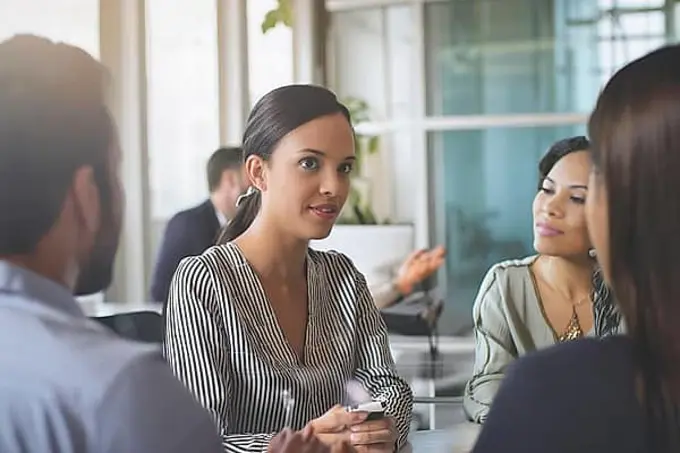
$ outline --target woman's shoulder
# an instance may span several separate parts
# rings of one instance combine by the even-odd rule
[[[531,452],[557,451],[646,451],[639,449],[643,424],[635,390],[635,372],[632,346],[628,338],[618,336],[605,339],[585,339],[564,343],[529,354],[510,365],[476,445],[475,452],[509,451],[520,450]],[[584,447],[583,438],[587,438],[590,449]],[[625,447],[617,450],[616,445]]]
[[[348,275],[356,277],[361,275],[351,258],[341,252],[334,250],[325,250],[323,251],[310,248],[308,250],[308,255],[310,259],[316,267],[321,269],[327,273],[335,275]]]
[[[211,274],[217,272],[222,273],[234,271],[247,265],[247,263],[243,257],[238,251],[232,243],[213,246],[207,249],[201,254],[184,258],[181,262],[179,268],[185,271],[190,271],[193,273],[199,273],[201,272]]]
[[[520,368],[517,372],[531,374],[534,370],[538,373],[544,373],[547,365],[551,370],[563,370],[558,373],[565,378],[574,379],[592,379],[601,374],[607,376],[622,376],[633,370],[633,349],[631,341],[627,336],[615,335],[602,339],[588,338],[576,341],[561,343],[553,347],[541,350],[529,355],[521,362],[516,365]],[[590,370],[590,373],[583,373],[584,370]],[[574,376],[568,376],[571,372]]]
[[[520,259],[514,259],[502,261],[491,266],[484,278],[480,287],[480,293],[486,292],[490,290],[494,287],[506,287],[516,285],[530,279],[530,273],[529,268],[532,263],[536,260],[537,256],[533,255]]]
[[[531,256],[519,259],[506,260],[495,264],[490,268],[481,283],[475,301],[473,309],[473,315],[475,319],[479,319],[483,313],[490,309],[496,311],[500,310],[505,312],[504,306],[508,304],[515,304],[524,303],[524,296],[526,293],[526,289],[531,283],[531,275],[529,269],[530,265],[536,260],[537,256]]]
[[[514,363],[508,371],[508,392],[512,386],[521,393],[521,389],[526,387],[526,393],[534,392],[546,397],[546,404],[550,404],[550,400],[569,406],[579,401],[589,407],[593,404],[624,408],[635,406],[635,371],[634,350],[630,339],[625,336],[615,335],[603,339],[589,338],[564,343],[532,353]],[[561,396],[551,395],[560,392]]]
[[[489,269],[488,274],[493,274],[499,276],[527,276],[529,267],[535,262],[538,257],[536,254],[522,258],[505,260],[495,264]]]

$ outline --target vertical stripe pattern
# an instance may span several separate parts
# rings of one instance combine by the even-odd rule
[[[201,256],[187,258],[181,262],[171,285],[166,315],[165,355],[175,374],[216,420],[226,452],[265,451],[272,435],[284,428],[286,414],[281,394],[287,390],[295,400],[290,427],[300,429],[309,421],[322,415],[334,405],[344,403],[346,381],[355,379],[362,383],[373,399],[385,402],[388,416],[394,417],[399,435],[398,447],[405,444],[409,429],[412,406],[412,393],[407,383],[397,375],[389,347],[386,327],[371,297],[364,278],[344,254],[309,250],[307,260],[309,310],[305,346],[305,364],[300,365],[293,350],[287,342],[257,276],[234,243],[210,248]]]
[[[594,322],[595,334],[599,337],[604,337],[624,333],[625,328],[622,319],[621,314],[611,291],[605,282],[602,273],[601,268],[598,267],[593,275],[593,296]]]

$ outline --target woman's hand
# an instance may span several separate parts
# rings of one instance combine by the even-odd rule
[[[419,250],[411,253],[400,267],[395,278],[395,286],[402,295],[408,295],[413,291],[413,287],[427,278],[439,268],[444,262],[446,251],[443,246],[438,246],[430,250]]]
[[[381,419],[363,422],[350,427],[350,443],[355,446],[358,453],[369,452],[391,453],[395,450],[395,446],[398,435],[392,417],[383,417]]]
[[[325,444],[333,447],[349,441],[351,433],[349,427],[363,423],[368,415],[366,412],[349,412],[341,406],[337,405],[328,411],[322,416],[309,422],[307,426],[311,428],[317,437]]]
[[[356,449],[346,441],[342,441],[333,445],[330,449],[330,453],[358,453]]]
[[[295,432],[288,428],[285,429],[277,435],[271,440],[267,449],[268,453],[331,453],[330,448],[314,436],[313,429],[308,426],[301,432]]]
[[[343,443],[350,443],[358,453],[371,452],[384,453],[393,453],[398,435],[393,420],[389,417],[370,421],[366,421],[368,412],[349,412],[341,406],[334,406],[324,415],[310,422],[307,426],[312,428],[316,436],[325,444],[338,449]]]
[[[357,453],[355,449],[346,441],[341,441],[329,446],[320,441],[314,434],[312,426],[308,425],[305,429],[300,432],[295,432],[288,428],[285,429],[271,440],[267,449],[268,453]]]

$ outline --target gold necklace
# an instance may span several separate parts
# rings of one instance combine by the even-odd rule
[[[572,315],[568,324],[566,328],[562,334],[558,338],[558,342],[564,342],[579,339],[583,337],[584,333],[580,324],[576,308],[590,300],[590,296],[587,296],[576,304],[572,304]]]

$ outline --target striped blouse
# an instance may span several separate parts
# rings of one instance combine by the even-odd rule
[[[286,414],[282,394],[287,390],[295,401],[289,421],[292,429],[301,429],[309,421],[322,415],[334,405],[344,403],[346,384],[351,378],[360,381],[373,399],[386,403],[386,413],[394,418],[398,434],[398,448],[405,444],[410,424],[412,405],[412,393],[407,383],[396,374],[388,343],[386,327],[373,302],[364,278],[345,255],[335,252],[322,252],[309,249],[307,257],[308,320],[304,350],[305,363],[301,365],[281,330],[258,277],[237,246],[231,243],[210,248],[200,256],[186,258],[180,264],[171,285],[166,314],[166,357],[175,374],[211,414],[218,425],[225,452],[265,451],[272,436],[286,426]]]

